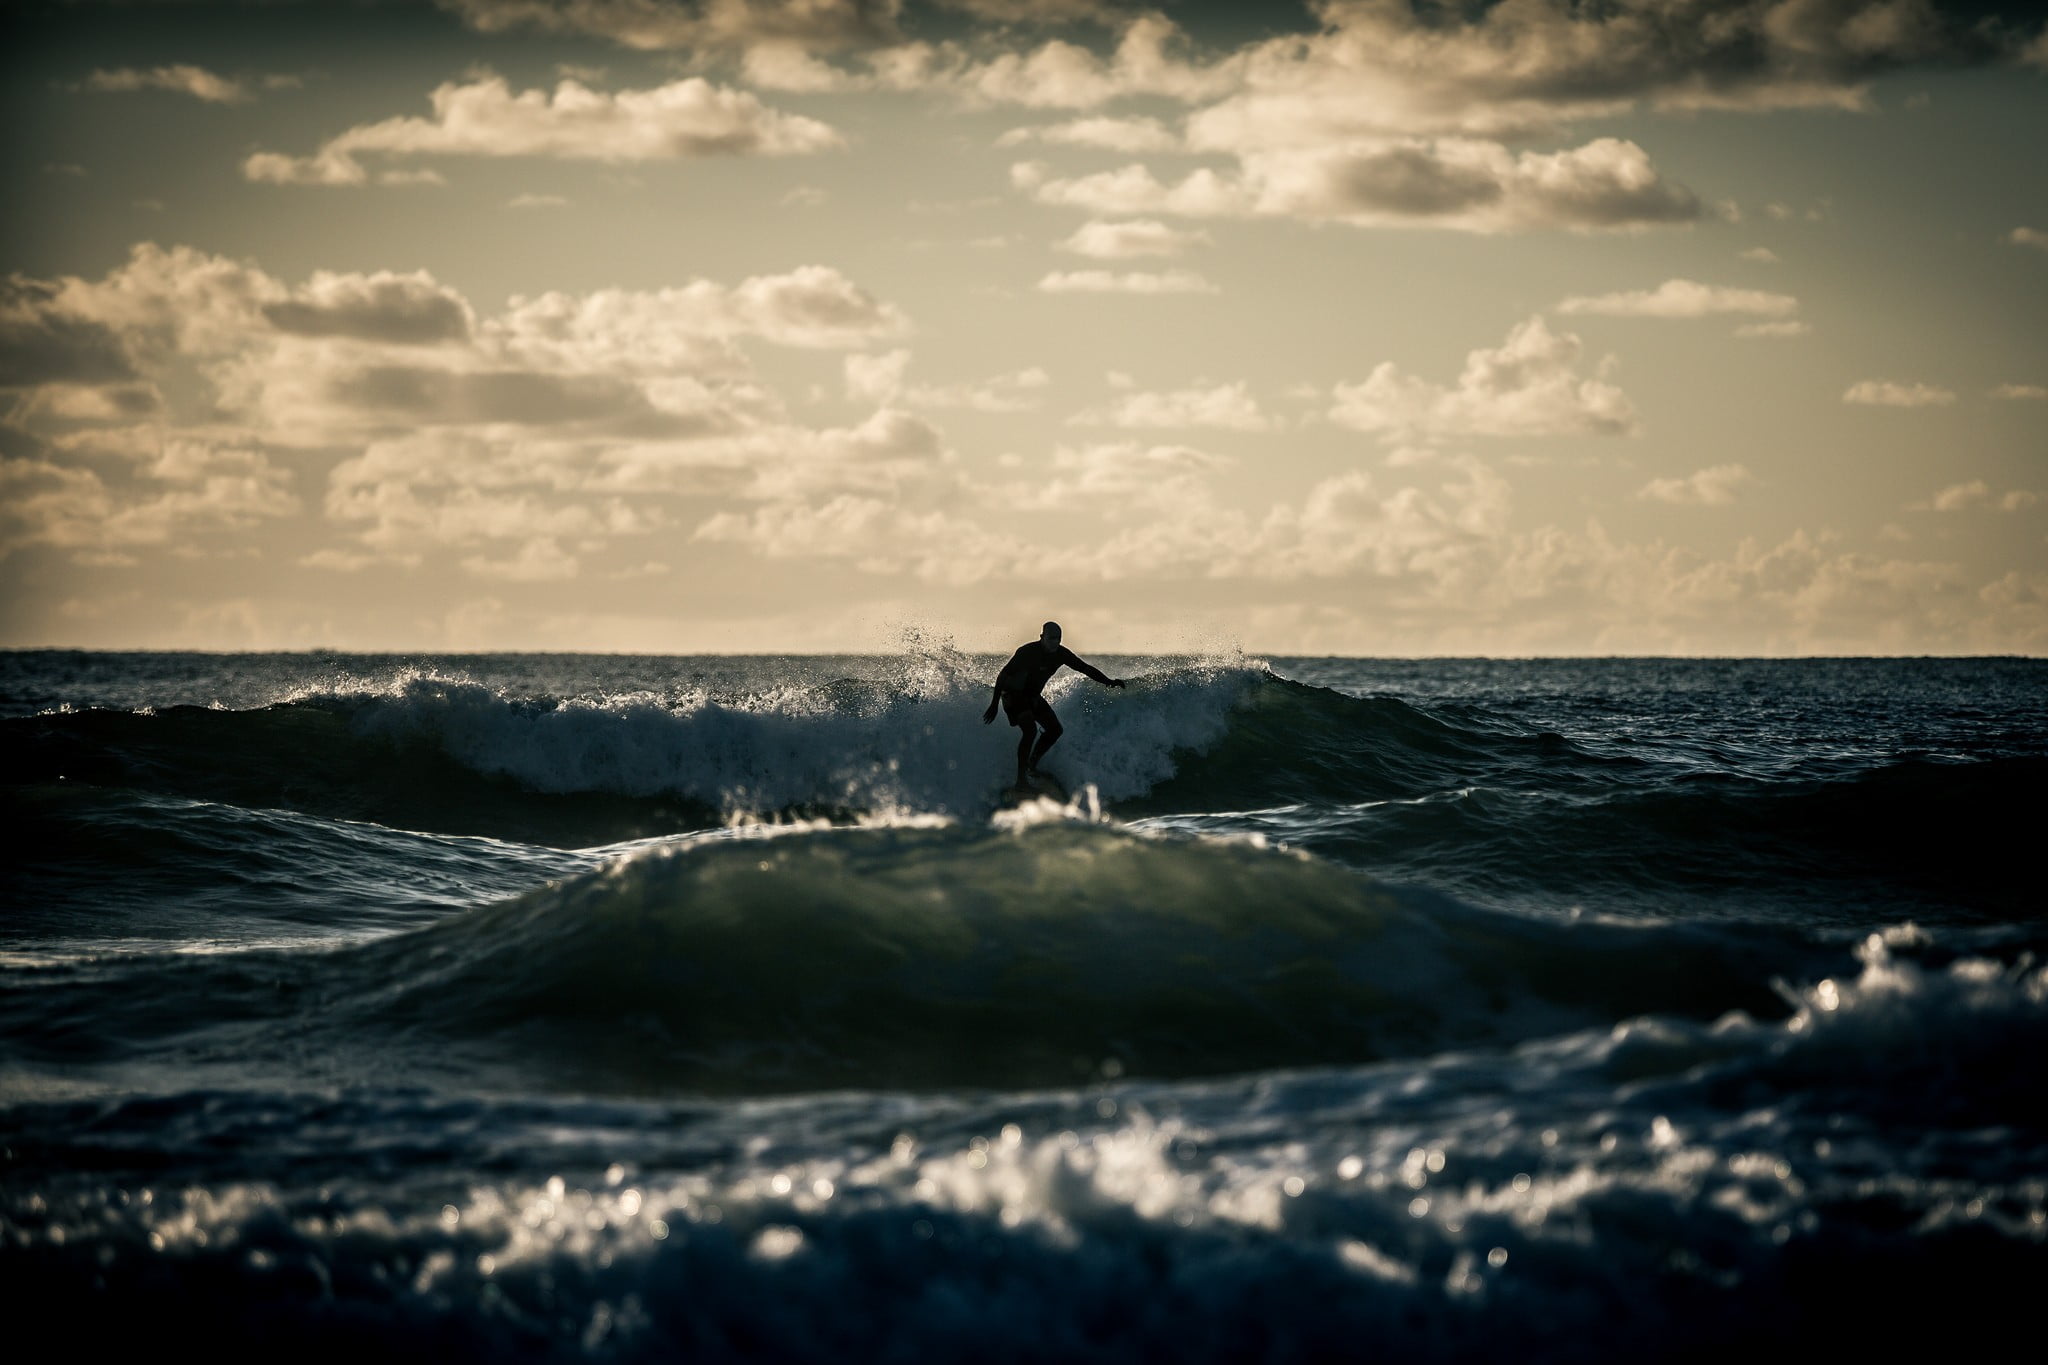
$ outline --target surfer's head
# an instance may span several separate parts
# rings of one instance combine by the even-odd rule
[[[1039,641],[1049,648],[1059,646],[1062,636],[1062,630],[1057,622],[1048,621],[1044,623]]]

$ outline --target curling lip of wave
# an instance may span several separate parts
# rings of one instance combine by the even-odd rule
[[[0,721],[22,780],[68,778],[110,786],[132,786],[248,805],[278,805],[418,829],[586,844],[713,826],[735,815],[893,813],[985,816],[1013,759],[1010,732],[981,724],[984,684],[959,677],[912,690],[851,681],[724,698],[697,693],[671,701],[644,694],[591,700],[516,699],[472,681],[411,676],[376,691],[311,694],[249,712],[178,706],[151,713],[93,711]],[[1093,690],[1055,689],[1071,736],[1053,767],[1073,785],[1091,784],[1112,801],[1141,793],[1173,774],[1176,756],[1214,744],[1246,691],[1273,684],[1261,669],[1195,666],[1154,675],[1111,697]]]

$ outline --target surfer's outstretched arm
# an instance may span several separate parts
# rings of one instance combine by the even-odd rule
[[[1002,692],[1000,680],[993,687],[991,699],[983,717],[984,724],[992,723],[996,715]]]
[[[1063,647],[1062,651],[1062,663],[1099,683],[1112,688],[1123,689],[1126,685],[1124,680],[1109,677],[1100,670]]]

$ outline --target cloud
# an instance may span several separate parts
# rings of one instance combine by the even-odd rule
[[[1745,324],[1734,329],[1734,336],[1745,339],[1792,339],[1810,334],[1812,329],[1809,323],[1795,320]]]
[[[1130,509],[1154,514],[1203,509],[1211,504],[1206,485],[1207,476],[1230,465],[1227,459],[1184,445],[1141,445],[1132,441],[1076,447],[1058,446],[1046,466],[1031,468],[1032,477],[987,490],[988,501],[995,507],[1118,515]]]
[[[1990,391],[1990,397],[2005,400],[2048,400],[2048,386],[2028,384],[2002,384]]]
[[[985,20],[1008,24],[1060,25],[1086,22],[1109,26],[1119,25],[1130,20],[1130,9],[1120,0],[936,0],[943,7],[968,13]]]
[[[1681,505],[1725,506],[1735,502],[1742,487],[1754,480],[1750,472],[1742,464],[1725,464],[1702,469],[1687,477],[1654,479],[1638,491],[1636,498]]]
[[[1179,256],[1195,246],[1211,244],[1212,240],[1207,232],[1176,229],[1157,220],[1140,219],[1117,222],[1090,220],[1056,246],[1063,250],[1099,259],[1124,259],[1148,256]]]
[[[1242,60],[1234,55],[1205,66],[1185,59],[1186,37],[1172,21],[1155,12],[1132,18],[1107,59],[1085,48],[1056,38],[1027,53],[1003,53],[984,62],[956,65],[937,76],[937,83],[983,101],[1039,108],[1089,109],[1118,99],[1142,96],[1188,101],[1223,96],[1236,85]]]
[[[1211,294],[1219,292],[1216,286],[1195,272],[1183,271],[1118,273],[1100,270],[1047,273],[1037,284],[1038,291],[1049,293],[1122,293],[1148,295],[1171,294]]]
[[[1379,365],[1364,382],[1336,385],[1329,419],[1351,429],[1380,433],[1390,439],[1465,436],[1624,435],[1638,430],[1634,409],[1622,390],[1601,380],[1581,377],[1576,368],[1584,350],[1579,337],[1568,333],[1552,333],[1539,315],[1513,328],[1500,348],[1472,350],[1455,385],[1445,387],[1401,372],[1391,361]]]
[[[2006,512],[2018,512],[2034,506],[2039,499],[2032,490],[2016,489],[1997,495],[1982,478],[1948,486],[1936,493],[1928,503],[1913,505],[1910,510],[1932,510],[1938,512],[1959,512],[1991,508]]]
[[[881,338],[900,335],[910,329],[907,319],[894,305],[883,303],[831,267],[811,265],[780,274],[749,277],[729,293],[725,310],[732,330],[761,336],[782,345],[803,348],[840,348],[864,345]]]
[[[1245,431],[1272,430],[1276,421],[1263,413],[1244,381],[1205,388],[1197,387],[1165,392],[1129,392],[1106,408],[1083,411],[1068,420],[1075,425],[1104,425],[1130,429],[1206,428]]]
[[[1638,290],[1595,296],[1574,296],[1561,301],[1557,311],[1569,314],[1592,314],[1620,317],[1686,319],[1725,314],[1783,317],[1797,311],[1799,301],[1792,296],[1764,291],[1702,284],[1684,279],[1670,279],[1651,291]]]
[[[553,194],[531,193],[520,193],[507,202],[507,207],[517,209],[535,209],[567,207],[570,201],[564,196]]]
[[[1852,385],[1844,392],[1842,401],[1850,404],[1901,407],[1943,406],[1953,404],[1958,396],[1952,390],[1924,383],[1901,384],[1889,381],[1865,380]]]
[[[102,425],[125,423],[161,416],[164,406],[162,391],[151,382],[101,384],[50,382],[20,392],[6,420],[19,427],[42,421],[58,426],[74,424]]]
[[[704,279],[679,287],[642,291],[606,289],[579,295],[557,292],[512,300],[505,314],[485,327],[486,337],[506,354],[526,363],[587,373],[729,369],[735,361],[730,342],[750,336],[798,349],[854,349],[901,336],[912,330],[908,319],[895,305],[882,301],[833,268],[810,264],[784,273],[751,277],[730,288]]]
[[[289,298],[263,305],[262,314],[277,330],[306,337],[347,337],[405,345],[428,345],[468,338],[474,321],[467,303],[458,293],[436,282],[424,271],[402,274],[387,272],[365,275],[318,271]]]
[[[495,559],[485,555],[470,555],[461,561],[463,568],[474,576],[512,582],[560,581],[575,577],[580,571],[580,560],[562,549],[558,541],[549,536],[524,541],[512,555]]]
[[[1466,139],[1379,142],[1246,154],[1243,162],[1261,214],[1346,222],[1360,226],[1431,226],[1486,233],[1555,229],[1586,231],[1633,229],[1694,221],[1703,215],[1702,204],[1691,191],[1664,180],[1636,143],[1603,137],[1579,147],[1550,153],[1511,152],[1499,143]]]
[[[1754,247],[1738,253],[1741,259],[1764,264],[1776,264],[1781,263],[1781,258],[1772,250],[1766,247]]]
[[[1042,368],[1031,367],[971,384],[945,385],[912,385],[905,382],[911,352],[900,349],[877,355],[849,355],[844,362],[845,390],[849,398],[881,405],[903,405],[922,408],[955,408],[994,413],[1027,411],[1039,407],[1038,393],[1050,383],[1050,377]]]
[[[138,376],[118,333],[104,322],[64,306],[61,285],[12,274],[0,282],[0,389],[52,384],[91,385],[128,382]]]
[[[1426,226],[1486,234],[1555,229],[1582,231],[1628,230],[1694,221],[1704,213],[1697,195],[1663,179],[1635,143],[1607,137],[1556,153],[1513,152],[1499,143],[1468,139],[1392,140],[1245,152],[1234,175],[1201,167],[1174,184],[1161,183],[1142,163],[1078,178],[1054,178],[1037,162],[1012,167],[1012,183],[1041,202],[1118,215],[1165,213],[1194,217],[1251,216],[1341,222],[1363,227]]]
[[[1197,169],[1171,187],[1157,180],[1145,165],[1136,163],[1114,170],[1071,179],[1054,178],[1045,162],[1014,163],[1009,173],[1012,186],[1031,194],[1040,203],[1084,209],[1109,216],[1162,212],[1194,217],[1239,216],[1251,213],[1254,204],[1241,184],[1208,168]]]
[[[745,546],[770,559],[835,559],[872,574],[909,573],[929,583],[971,584],[991,576],[1001,566],[1032,561],[1033,549],[1012,535],[987,531],[973,520],[948,510],[910,508],[898,500],[844,493],[819,503],[792,501],[769,503],[749,513],[720,512],[701,522],[692,535],[695,540]]]
[[[791,423],[777,397],[754,376],[743,342],[822,350],[872,346],[909,331],[903,314],[827,266],[805,266],[728,285],[702,279],[668,289],[517,297],[488,317],[427,273],[319,271],[291,286],[247,262],[144,243],[103,279],[13,280],[0,296],[0,360],[13,344],[22,388],[3,429],[39,456],[13,475],[20,505],[5,542],[57,545],[77,555],[127,555],[129,546],[166,544],[184,530],[243,526],[297,508],[284,475],[263,459],[266,446],[356,449],[331,469],[323,510],[354,542],[320,549],[312,566],[343,570],[455,549],[466,572],[509,582],[568,577],[596,548],[667,524],[666,497],[781,497],[838,490],[893,494],[948,459],[940,433],[922,418],[886,405],[856,426],[818,431]],[[202,441],[162,405],[157,386],[174,375],[210,431],[239,433],[235,449]],[[960,399],[1006,405],[1046,380],[1027,370]],[[133,471],[124,484],[97,472],[109,459]]]
[[[867,42],[862,60],[902,87],[948,90],[977,101],[1081,110],[1139,97],[1211,104],[1196,116],[1202,137],[1241,149],[1327,144],[1367,136],[1452,133],[1518,138],[1645,105],[1659,109],[1869,108],[1869,79],[1917,63],[1983,61],[2006,55],[2011,42],[1921,0],[1623,0],[1596,8],[1561,0],[1529,0],[1463,10],[1400,0],[1323,0],[1310,6],[1314,31],[1282,33],[1204,58],[1172,21],[1157,13],[1125,14],[1115,47],[1105,55],[1062,39],[982,58],[989,34],[969,34],[962,44],[903,41],[894,4],[868,8],[873,21],[859,31],[842,22],[846,6],[818,3],[813,21],[777,38],[762,21],[763,11],[787,16],[797,5],[674,5],[652,0],[565,0],[543,8],[559,20],[578,13],[585,31],[674,29],[668,42],[696,47],[707,41],[682,18],[721,9],[735,17],[725,31],[745,29],[800,53]],[[1080,2],[1041,5],[965,0],[976,16],[1002,23],[1020,12],[1066,20],[1110,9]],[[536,0],[510,0],[497,21],[536,9]],[[849,78],[818,62],[807,83]]]
[[[68,551],[81,563],[133,563],[127,552],[139,547],[172,545],[202,534],[219,535],[297,512],[299,504],[285,471],[272,467],[261,451],[217,448],[195,441],[171,442],[156,457],[139,462],[135,477],[111,483],[97,471],[35,459],[0,459],[0,558],[36,544]]]
[[[164,91],[184,94],[208,103],[231,104],[244,102],[253,97],[243,82],[223,77],[198,66],[179,64],[160,66],[146,70],[130,68],[94,70],[80,86],[90,92]]]
[[[1141,117],[1121,118],[1096,117],[1054,124],[1012,129],[997,140],[998,147],[1011,147],[1034,141],[1048,144],[1097,148],[1131,154],[1174,151],[1180,147],[1180,138],[1157,119]]]
[[[628,48],[647,51],[737,47],[766,41],[824,50],[892,41],[899,36],[896,22],[901,0],[436,0],[482,32],[504,32],[526,27],[546,32],[598,36]]]
[[[2025,246],[2048,251],[2048,231],[2025,226],[2013,228],[2004,240],[2011,244]]]
[[[563,493],[601,493],[588,462],[572,449],[442,428],[375,442],[331,470],[324,506],[329,519],[354,528],[362,544],[386,560],[416,560],[424,552],[444,547],[499,547],[497,560],[484,548],[470,569],[505,575],[526,571],[531,578],[567,576],[575,567],[559,550],[564,538],[594,545],[614,536],[644,534],[664,524],[660,511],[620,496],[564,497]]]
[[[774,110],[749,93],[723,88],[695,76],[646,90],[604,93],[567,79],[552,91],[530,90],[515,94],[503,78],[490,75],[465,84],[447,83],[432,91],[433,118],[400,117],[350,128],[305,158],[260,152],[243,162],[249,180],[275,183],[354,186],[370,183],[370,174],[358,158],[369,153],[395,157],[426,155],[579,159],[615,164],[710,156],[804,155],[842,147],[839,135],[819,121]]]
[[[1239,54],[1241,89],[1197,116],[1190,134],[1244,146],[1327,141],[1365,135],[1439,131],[1515,137],[1648,104],[1658,109],[1866,108],[1869,77],[1929,59],[1980,60],[1996,55],[1997,45],[1959,20],[1945,18],[1926,0],[1622,0],[1595,8],[1560,0],[1528,0],[1461,11],[1394,0],[1326,0],[1315,7],[1321,32],[1268,39]]]

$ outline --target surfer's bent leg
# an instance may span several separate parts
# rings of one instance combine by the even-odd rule
[[[1037,764],[1063,734],[1063,727],[1055,714],[1042,697],[1037,699],[1033,711],[1034,717],[1043,728],[1043,733],[1038,740],[1030,755],[1030,767],[1035,770]]]
[[[1037,733],[1036,722],[1028,715],[1014,722],[1020,730],[1020,738],[1017,751],[1018,773],[1018,785],[1023,786],[1033,760],[1032,755],[1033,742]]]

